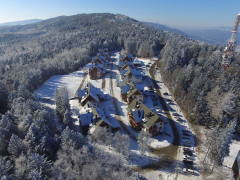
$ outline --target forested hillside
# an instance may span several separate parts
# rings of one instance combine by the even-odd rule
[[[84,179],[142,179],[139,175],[120,164],[110,155],[97,148],[96,144],[79,133],[62,123],[54,120],[55,116],[51,109],[44,107],[36,101],[32,93],[48,79],[53,75],[69,73],[81,67],[90,61],[91,57],[96,55],[98,48],[107,47],[111,51],[116,49],[142,57],[151,57],[155,55],[163,55],[160,63],[161,71],[165,81],[173,92],[177,100],[187,112],[190,120],[195,123],[210,127],[220,120],[227,122],[235,119],[239,121],[239,74],[240,58],[239,54],[225,74],[221,68],[221,47],[198,43],[180,35],[163,32],[126,16],[103,13],[105,14],[82,14],[74,16],[65,16],[42,21],[35,24],[0,28],[0,153],[0,161],[1,177],[7,179]],[[109,159],[108,163],[104,159]]]
[[[240,53],[236,54],[230,67],[225,72],[221,65],[222,51],[223,47],[214,46],[203,43],[191,43],[175,37],[173,38],[169,38],[162,52],[162,58],[159,64],[160,65],[162,74],[166,83],[167,83],[177,100],[186,111],[189,119],[191,122],[208,127],[213,127],[219,123],[227,124],[232,121],[236,120],[238,124],[237,127],[237,131],[240,132],[239,123],[240,125],[240,85],[239,81],[240,69]]]

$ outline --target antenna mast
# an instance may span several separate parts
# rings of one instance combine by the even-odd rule
[[[235,39],[236,34],[239,26],[240,20],[240,14],[238,14],[236,20],[235,25],[232,31],[232,35],[231,38],[228,43],[225,49],[224,50],[223,56],[222,65],[225,71],[228,68],[231,62],[231,59],[234,53],[234,51],[236,47],[236,43],[237,43]]]

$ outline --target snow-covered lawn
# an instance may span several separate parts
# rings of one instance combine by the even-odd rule
[[[56,88],[59,88],[63,86],[66,86],[69,92],[69,97],[74,97],[75,94],[78,88],[81,83],[84,76],[87,72],[87,67],[90,65],[88,64],[79,70],[69,74],[65,75],[55,75],[49,78],[41,87],[36,90],[34,94],[38,99],[42,99],[48,97],[50,97],[53,101],[54,99],[54,92]]]

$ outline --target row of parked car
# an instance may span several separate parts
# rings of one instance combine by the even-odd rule
[[[194,161],[193,163],[194,159],[194,151],[191,149],[190,148],[192,143],[191,138],[192,134],[191,131],[183,129],[182,131],[183,137],[183,147],[184,145],[183,150],[183,162],[184,166],[183,171],[184,173],[195,174]]]

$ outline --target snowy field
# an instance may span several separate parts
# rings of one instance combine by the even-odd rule
[[[48,97],[54,100],[54,92],[56,88],[59,88],[63,86],[66,86],[69,92],[69,98],[74,97],[75,93],[83,79],[84,75],[86,75],[88,69],[89,63],[79,70],[69,74],[65,75],[55,75],[51,77],[39,88],[35,91],[35,97],[37,97],[39,99],[47,98]]]

